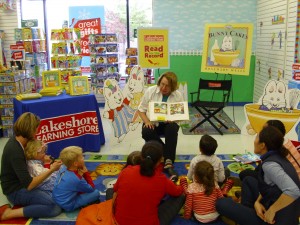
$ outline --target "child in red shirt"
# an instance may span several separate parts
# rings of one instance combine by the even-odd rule
[[[200,221],[202,223],[209,223],[218,219],[219,215],[215,207],[216,199],[224,197],[219,187],[216,183],[214,177],[214,168],[209,162],[205,161],[200,161],[196,164],[194,173],[193,182],[188,187],[186,191],[186,200],[184,208],[184,218],[189,219],[194,216],[196,220]],[[181,179],[181,184],[184,181]]]

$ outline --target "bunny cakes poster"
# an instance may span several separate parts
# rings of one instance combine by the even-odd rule
[[[249,75],[252,46],[253,25],[249,23],[242,24],[238,24],[206,24],[205,27],[204,43],[202,59],[201,71],[204,72],[219,73],[241,75]]]

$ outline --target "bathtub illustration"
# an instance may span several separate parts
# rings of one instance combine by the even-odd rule
[[[267,111],[261,110],[259,109],[260,105],[258,104],[246,104],[245,107],[246,114],[250,124],[256,133],[259,133],[266,121],[271,120],[281,120],[284,124],[286,129],[286,133],[288,133],[294,126],[299,119],[300,115],[300,110],[296,109],[292,110],[292,112],[290,113],[277,112],[271,111]]]
[[[220,51],[220,49],[213,49],[212,51],[215,59],[214,61],[218,64],[224,66],[230,66],[235,59],[239,56],[240,52],[240,50],[230,51]]]

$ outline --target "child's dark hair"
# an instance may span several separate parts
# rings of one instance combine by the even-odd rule
[[[162,144],[156,141],[148,141],[150,142],[146,142],[143,147],[141,152],[142,158],[140,165],[140,171],[141,175],[149,177],[153,176],[155,171],[155,167],[158,162],[162,159],[163,153],[163,148]]]
[[[133,165],[138,165],[140,164],[142,159],[141,154],[141,152],[139,151],[134,151],[132,152],[128,155],[126,163],[123,169],[130,165],[135,166]]]
[[[214,169],[212,165],[209,162],[205,161],[200,161],[196,164],[195,168],[194,177],[195,182],[202,184],[204,184],[203,185],[205,189],[205,193],[208,197],[212,193],[215,187]]]
[[[283,137],[286,133],[285,125],[281,122],[283,121],[277,120],[269,120],[265,123],[269,126],[273,126],[277,128],[283,135]]]
[[[206,155],[210,156],[214,154],[218,146],[217,142],[214,138],[209,135],[206,134],[202,136],[199,143],[199,147],[202,154]]]
[[[283,145],[284,140],[284,136],[280,130],[273,126],[267,126],[262,129],[258,135],[260,144],[261,143],[264,143],[268,151],[277,151],[282,157],[286,157],[288,153],[288,151]]]

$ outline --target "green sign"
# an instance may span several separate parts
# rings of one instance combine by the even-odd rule
[[[24,28],[37,27],[38,25],[38,20],[36,19],[32,19],[30,20],[22,20],[21,23],[21,27]]]

